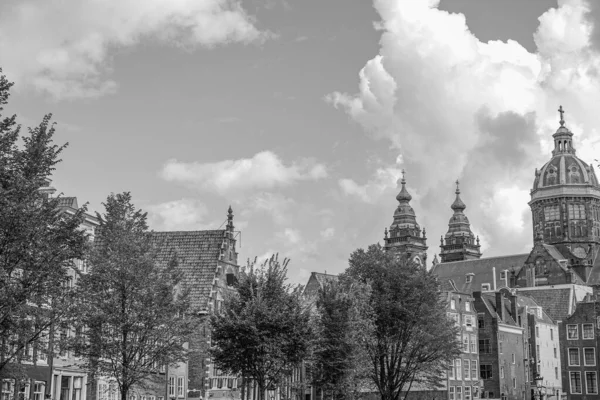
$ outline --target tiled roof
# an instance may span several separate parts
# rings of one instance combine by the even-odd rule
[[[482,290],[481,284],[485,283],[490,284],[490,287],[493,291],[493,267],[496,271],[496,276],[497,288],[504,286],[503,281],[500,281],[500,273],[504,270],[510,270],[514,267],[517,272],[523,265],[530,254],[520,254],[516,255],[512,255],[477,259],[436,264],[433,268],[433,272],[439,277],[441,283],[445,280],[452,280],[457,289],[462,292],[469,293]],[[471,274],[471,282],[467,283],[467,274]]]
[[[178,259],[178,268],[183,271],[185,285],[190,289],[191,303],[201,311],[207,310],[208,301],[215,276],[222,244],[225,237],[225,230],[208,230],[204,231],[152,232],[153,243],[160,249],[157,258],[158,263],[165,265],[170,261],[175,253]]]
[[[77,198],[75,197],[59,197],[58,200],[58,206],[61,207],[69,207],[77,209],[78,207]]]
[[[338,280],[338,275],[327,274],[325,273],[312,272],[317,280],[321,286],[322,287],[325,283],[330,282],[337,282]]]
[[[524,307],[533,308],[542,307],[542,316],[541,320],[546,323],[553,323],[552,319],[550,318],[545,309],[541,306],[530,296],[523,293],[519,293],[517,297],[517,304],[519,308]],[[538,318],[536,313],[536,319],[541,319]]]
[[[553,321],[562,321],[572,312],[571,308],[575,301],[573,297],[574,295],[571,287],[562,287],[558,288],[549,286],[550,287],[518,288],[518,294],[525,294],[533,299],[548,315]]]

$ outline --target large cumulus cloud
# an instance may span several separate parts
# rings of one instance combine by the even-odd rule
[[[532,54],[514,40],[482,42],[468,30],[468,23],[462,14],[452,14],[438,9],[439,0],[375,0],[374,5],[381,18],[378,28],[382,31],[379,53],[366,63],[359,75],[359,91],[355,94],[337,92],[327,95],[328,102],[347,113],[375,139],[388,140],[401,156],[410,184],[418,193],[421,225],[427,225],[429,236],[445,234],[453,195],[452,181],[460,177],[468,215],[475,231],[481,235],[487,255],[527,251],[531,245],[531,224],[527,203],[535,169],[549,158],[551,136],[558,126],[557,108],[561,103],[567,111],[567,124],[574,131],[580,157],[590,162],[597,147],[596,127],[600,125],[600,116],[595,109],[600,93],[599,55],[595,44],[595,14],[589,4],[580,0],[563,1],[539,17],[540,24],[534,36],[538,51]],[[431,253],[437,252],[437,240],[430,240]]]

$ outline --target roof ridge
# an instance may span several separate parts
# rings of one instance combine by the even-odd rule
[[[517,257],[527,256],[531,253],[519,253],[521,254],[516,254],[500,256],[487,257],[483,257],[478,259],[462,260],[447,262],[437,264],[439,265],[445,265],[459,263],[480,262],[486,260],[491,260],[500,258]]]

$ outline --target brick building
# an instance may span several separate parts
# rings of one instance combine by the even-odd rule
[[[524,348],[525,331],[518,323],[518,304],[514,295],[507,297],[505,292],[483,293],[478,291],[473,293],[477,315],[477,322],[479,330],[479,349],[480,377],[483,381],[484,386],[481,398],[498,398],[504,400],[514,400],[526,398],[526,387],[524,365],[525,355]]]
[[[446,387],[449,400],[470,400],[479,398],[482,387],[479,377],[479,361],[478,346],[479,342],[477,322],[477,314],[474,303],[474,299],[470,294],[453,291],[448,291],[441,294],[446,299],[447,307],[447,314],[449,318],[455,321],[460,330],[460,340],[462,344],[462,353],[460,357],[455,359],[453,364],[447,373]]]
[[[578,304],[574,313],[563,320],[559,327],[559,334],[561,343],[562,361],[562,384],[569,400],[588,400],[600,398],[598,386],[598,378],[600,374],[598,359],[598,313],[600,309],[600,304],[589,296],[585,301]]]

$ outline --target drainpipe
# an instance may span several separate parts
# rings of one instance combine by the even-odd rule
[[[495,292],[497,290],[496,283],[496,272],[495,267],[492,267],[493,275],[493,286]]]

